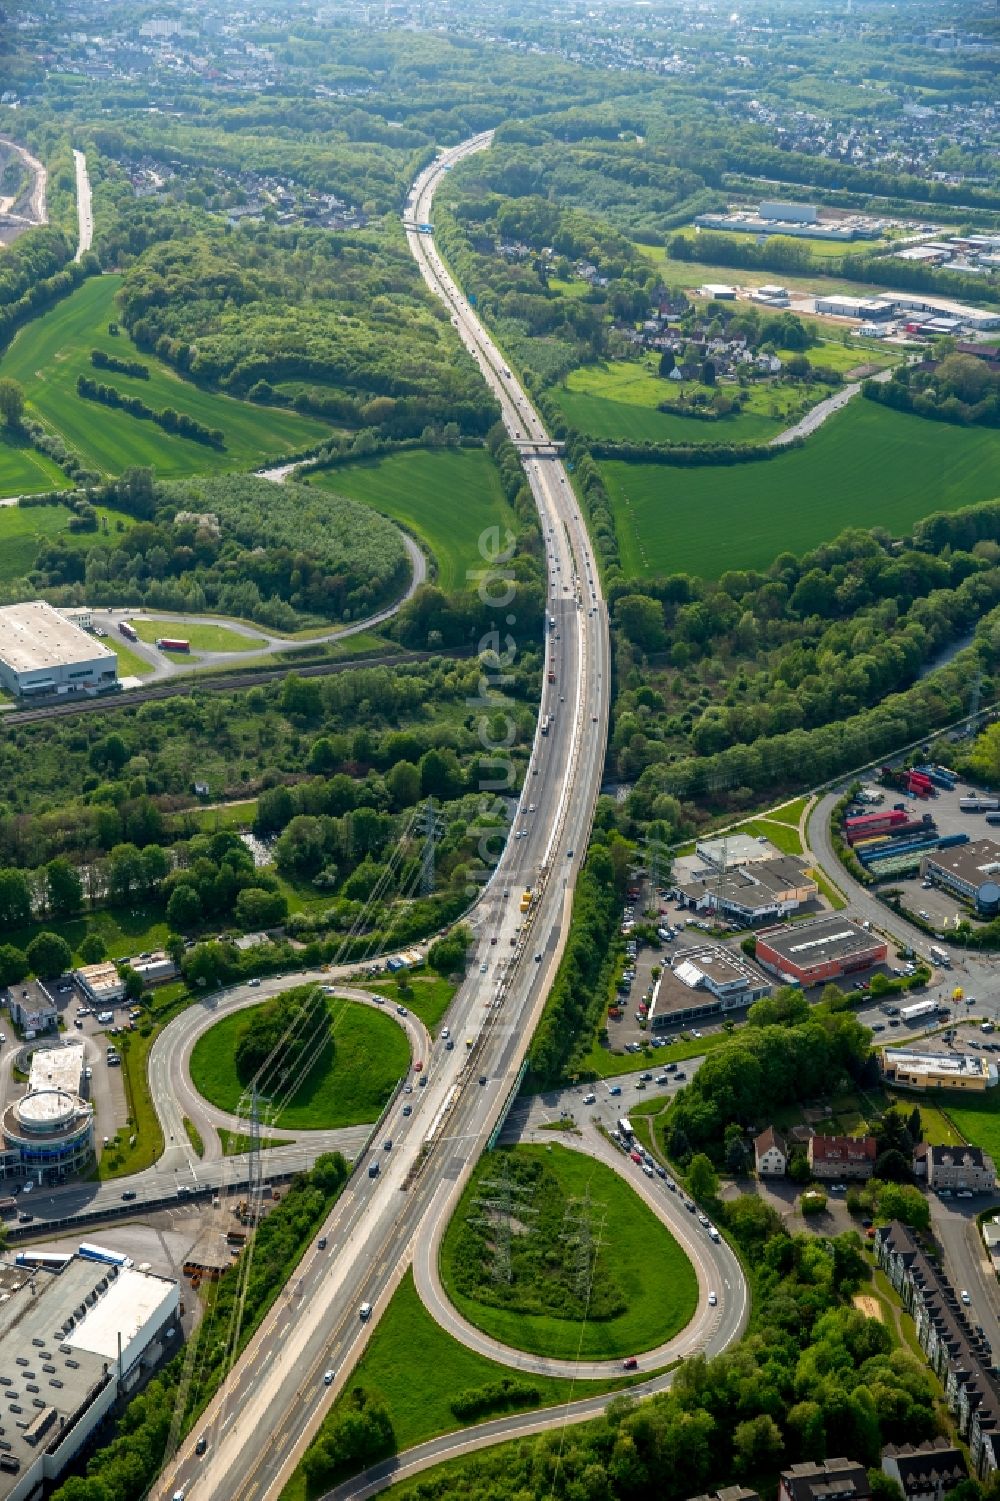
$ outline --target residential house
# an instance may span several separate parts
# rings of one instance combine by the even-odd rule
[[[815,1178],[822,1179],[837,1179],[846,1178],[867,1179],[873,1174],[877,1152],[877,1147],[874,1137],[868,1136],[859,1138],[815,1135],[809,1139],[807,1151],[808,1164]]]
[[[942,1496],[968,1477],[964,1457],[960,1449],[940,1436],[917,1446],[887,1446],[882,1452],[882,1471],[899,1484],[906,1501],[942,1501]]]
[[[756,1491],[737,1485],[721,1488],[715,1495],[705,1494],[691,1499],[691,1501],[761,1501]]]
[[[927,1142],[921,1141],[916,1144],[913,1149],[911,1168],[915,1178],[926,1179],[927,1175],[927,1161],[929,1148]]]
[[[975,1192],[992,1191],[996,1185],[996,1175],[993,1160],[979,1148],[968,1146],[954,1147],[930,1146],[927,1153],[928,1177],[928,1186],[936,1191],[942,1188]]]
[[[940,1380],[960,1438],[967,1443],[974,1475],[983,1480],[1000,1468],[1000,1401],[991,1374],[992,1355],[967,1321],[964,1309],[944,1272],[923,1251],[913,1232],[897,1220],[877,1231],[875,1241],[877,1259],[914,1321],[917,1339],[935,1375]]]
[[[838,1457],[820,1463],[806,1462],[794,1465],[789,1469],[781,1472],[779,1484],[778,1501],[870,1501],[872,1491],[866,1468],[855,1460]]]
[[[785,1176],[789,1153],[787,1141],[770,1125],[754,1139],[754,1149],[756,1170],[759,1176]]]

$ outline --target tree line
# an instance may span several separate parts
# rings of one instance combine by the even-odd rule
[[[76,392],[82,399],[95,401],[114,409],[122,410],[139,419],[152,421],[164,430],[219,449],[225,448],[225,435],[222,429],[213,429],[188,414],[169,407],[158,410],[151,407],[139,398],[119,391],[116,387],[100,383],[81,374],[77,377]]]

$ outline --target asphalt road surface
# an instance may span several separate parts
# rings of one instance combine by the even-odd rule
[[[75,168],[78,218],[78,246],[73,258],[78,263],[91,248],[93,236],[92,199],[91,188],[85,154],[74,148],[73,153]]]
[[[514,830],[470,918],[477,939],[474,962],[447,1015],[455,1050],[437,1044],[429,1062],[427,1087],[414,1092],[412,1116],[393,1122],[393,1152],[380,1154],[379,1176],[357,1173],[324,1227],[328,1246],[303,1271],[298,1292],[267,1319],[204,1419],[208,1450],[199,1461],[191,1435],[150,1494],[163,1499],[182,1486],[189,1501],[245,1501],[278,1495],[317,1426],[344,1383],[415,1251],[435,1228],[476,1162],[512,1089],[557,967],[569,924],[573,889],[588,836],[603,767],[609,696],[609,650],[606,612],[587,532],[560,461],[536,455],[535,445],[549,445],[545,430],[436,255],[431,239],[411,228],[407,240],[431,289],[449,305],[457,329],[498,398],[511,439],[529,446],[524,465],[540,514],[549,568],[549,612],[556,626],[546,632],[546,673],[539,725]],[[519,607],[490,534],[469,565],[495,570],[483,593],[497,603],[496,630],[502,635]],[[422,173],[413,190],[407,221],[428,222],[433,191],[450,163],[491,143],[487,133],[445,154]],[[502,686],[486,683],[483,695],[483,726],[488,726],[502,700]],[[518,898],[529,884],[533,893],[530,911],[522,916]],[[374,1306],[370,1321],[358,1318],[362,1302]],[[324,1369],[336,1373],[330,1387],[323,1384]],[[543,736],[540,728],[551,714],[551,730]]]
[[[118,627],[123,620],[152,622],[162,627],[163,635],[172,634],[183,637],[186,626],[197,624],[221,626],[253,641],[255,666],[262,657],[300,649],[305,645],[325,644],[371,630],[393,617],[427,579],[427,562],[425,554],[409,534],[401,532],[400,536],[411,562],[411,579],[404,594],[392,604],[364,619],[305,638],[295,639],[276,635],[255,624],[232,621],[209,615],[151,614],[139,609],[93,610],[93,622],[113,640],[120,639]],[[142,681],[154,681],[203,669],[244,664],[251,653],[239,651],[197,651],[191,654],[162,653],[153,643],[128,640],[128,648],[154,669]]]

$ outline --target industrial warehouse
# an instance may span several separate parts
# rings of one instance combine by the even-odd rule
[[[0,1262],[0,1501],[23,1501],[40,1494],[43,1483],[56,1480],[76,1456],[121,1394],[137,1386],[145,1365],[153,1366],[163,1353],[162,1341],[176,1328],[179,1311],[178,1282],[132,1268],[125,1257],[98,1247],[81,1246],[78,1254],[59,1256],[18,1256],[18,1263]]]
[[[888,945],[882,938],[841,917],[832,916],[791,925],[782,925],[759,931],[756,940],[756,960],[765,969],[773,973],[784,983],[798,983],[805,987],[836,981],[846,975],[870,969],[886,962]]]
[[[938,849],[925,853],[921,861],[921,874],[927,879],[974,905],[978,915],[985,917],[995,917],[1000,911],[1000,846],[992,839],[985,838],[944,849]]]
[[[36,698],[112,691],[116,689],[118,660],[115,654],[46,602],[37,600],[0,608],[0,686],[16,698]]]
[[[772,984],[742,952],[726,948],[712,941],[679,950],[669,966],[664,966],[656,981],[648,1015],[648,1027],[654,1034],[676,1024],[703,1020],[744,1008],[770,995]]]

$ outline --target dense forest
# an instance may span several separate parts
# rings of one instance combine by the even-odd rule
[[[282,231],[249,225],[234,234],[211,229],[153,244],[127,271],[120,295],[123,320],[140,350],[152,350],[192,378],[216,383],[235,394],[290,401],[299,409],[325,411],[324,392],[349,398],[339,414],[364,427],[387,426],[393,436],[409,436],[435,420],[457,422],[462,431],[483,436],[495,419],[494,402],[451,327],[446,313],[425,289],[400,233],[332,235],[316,229]]]
[[[58,538],[40,548],[29,581],[33,591],[43,591],[55,604],[89,603],[197,612],[207,610],[257,621],[282,633],[307,625],[363,618],[401,596],[410,578],[411,564],[396,526],[365,505],[327,492],[240,475],[158,483],[150,470],[130,470],[115,482],[90,493],[135,517],[135,524],[94,540],[86,551]],[[7,586],[8,598],[23,598],[24,584],[16,580]]]
[[[484,802],[479,785],[496,767],[482,747],[478,693],[483,667],[479,660],[459,663],[441,660],[411,666],[363,668],[320,679],[289,676],[274,689],[172,698],[100,717],[23,727],[0,744],[0,770],[7,765],[7,799],[0,811],[0,928],[24,936],[31,925],[82,917],[104,906],[128,911],[139,905],[184,937],[281,927],[305,941],[328,940],[335,950],[342,934],[362,935],[362,948],[371,947],[371,935],[396,931],[396,942],[430,931],[457,916],[486,872],[480,839],[495,834],[496,853],[511,816],[533,734],[538,659],[513,666],[505,689],[504,734],[512,730],[510,789]],[[191,789],[193,776],[206,782],[218,798],[258,797],[248,817],[271,852],[271,864],[260,866],[237,835],[205,825]],[[423,836],[416,812],[431,797],[436,809],[435,889],[421,900],[420,881]],[[8,947],[0,952],[7,980],[20,978],[25,960]]]
[[[730,571],[714,582],[676,575],[636,586],[617,578],[609,593],[620,678],[609,747],[616,773],[634,784],[627,807],[634,820],[665,819],[676,828],[704,816],[705,808],[750,807],[763,791],[811,784],[894,748],[932,727],[962,717],[970,672],[994,670],[1000,645],[1000,534],[995,505],[930,518],[917,526],[909,543],[898,543],[882,532],[852,531],[800,558],[783,553],[765,573]],[[923,675],[944,648],[976,630],[976,644],[935,674]]]

